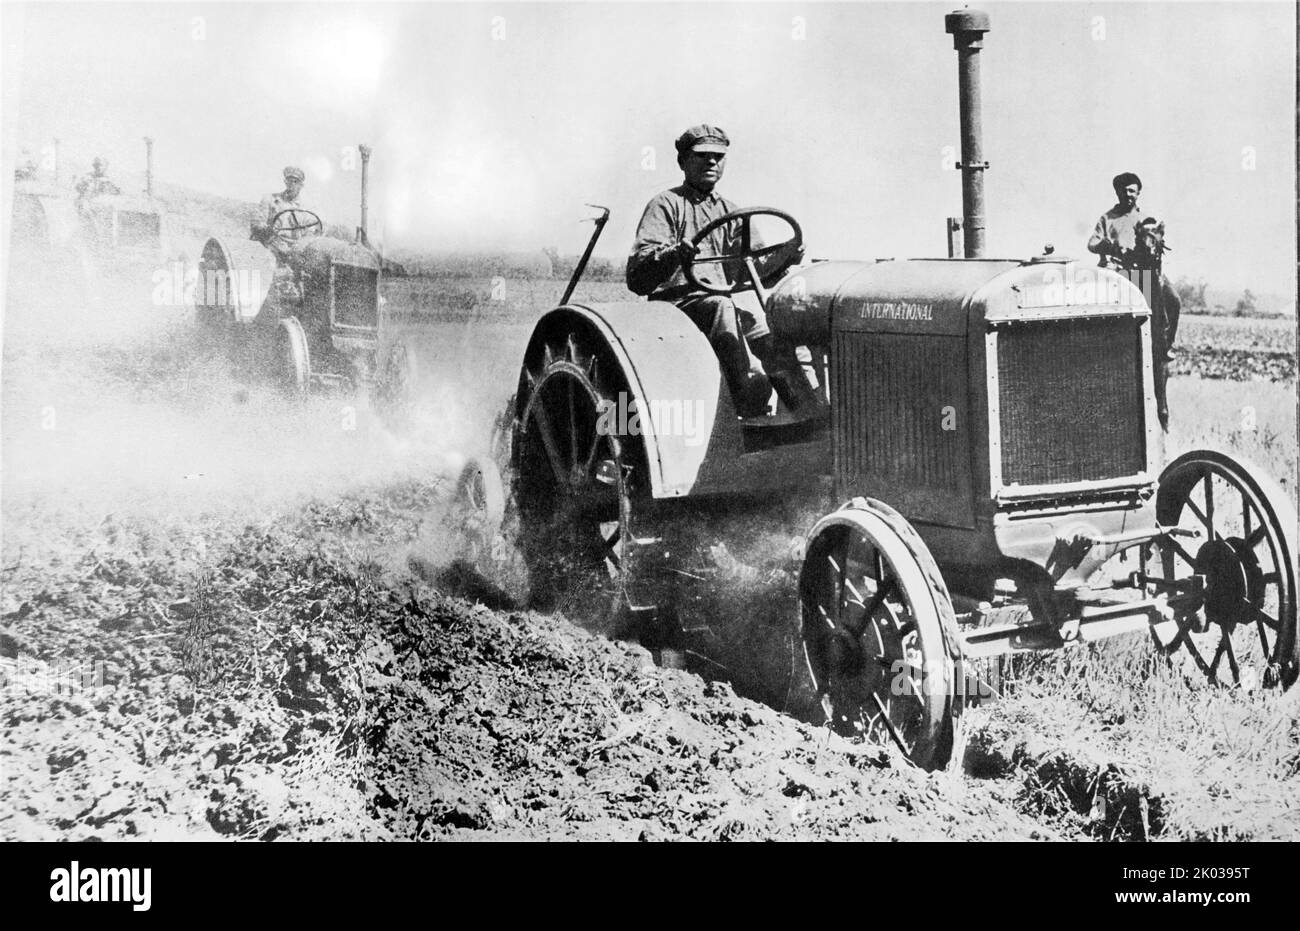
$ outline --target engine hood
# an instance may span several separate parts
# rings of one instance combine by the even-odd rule
[[[300,269],[307,271],[323,270],[330,264],[344,264],[373,269],[379,269],[378,259],[370,249],[359,244],[328,236],[316,236],[299,240],[291,246],[291,253],[294,261]]]
[[[1147,306],[1138,287],[1120,274],[1067,260],[1027,262],[1003,259],[913,259],[870,262],[831,261],[793,269],[773,290],[768,305],[768,323],[776,336],[801,343],[825,344],[834,328],[870,332],[964,335],[970,326],[991,321],[1063,314],[1063,308],[1120,308],[1143,313]]]

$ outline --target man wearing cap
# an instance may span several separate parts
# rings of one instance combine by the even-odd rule
[[[75,206],[79,212],[84,212],[90,201],[102,195],[117,195],[121,193],[117,185],[108,178],[107,173],[108,161],[102,157],[96,156],[92,163],[92,172],[85,175],[77,181],[75,187],[76,193]]]
[[[1146,218],[1146,214],[1136,204],[1142,188],[1140,178],[1132,172],[1124,172],[1114,177],[1112,184],[1118,202],[1101,216],[1087,245],[1089,251],[1099,255],[1099,267],[1122,269],[1130,266],[1130,256],[1136,244],[1135,228]]]
[[[253,224],[251,238],[264,243],[279,257],[280,244],[275,240],[295,240],[306,234],[303,230],[284,230],[273,240],[271,224],[276,215],[285,210],[294,209],[309,210],[300,198],[306,175],[300,168],[290,166],[283,169],[285,187],[283,191],[272,193],[263,198],[259,207],[261,220]]]
[[[275,255],[276,263],[272,279],[264,303],[253,321],[257,325],[270,328],[277,327],[284,313],[295,313],[301,294],[297,273],[287,263],[287,248],[289,243],[305,236],[320,233],[320,226],[307,230],[291,228],[295,225],[293,214],[280,222],[290,227],[275,231],[271,223],[281,211],[295,209],[308,211],[300,197],[305,179],[304,171],[296,167],[290,166],[283,169],[284,190],[269,194],[261,200],[258,216],[251,224],[250,238],[263,244]],[[311,337],[318,337],[325,324],[309,315],[300,321]],[[299,222],[304,222],[309,218],[302,216]]]
[[[1172,346],[1177,332],[1180,309],[1179,299],[1162,273],[1155,282],[1144,281],[1142,276],[1152,274],[1151,266],[1143,263],[1135,252],[1139,227],[1158,222],[1138,207],[1137,201],[1142,189],[1141,179],[1133,172],[1122,172],[1111,181],[1118,202],[1100,217],[1087,246],[1090,251],[1100,256],[1099,266],[1117,271],[1134,281],[1148,298],[1152,308],[1152,340],[1155,390],[1158,417],[1162,426],[1168,430],[1169,415],[1166,386]]]
[[[642,216],[626,269],[628,288],[637,294],[676,303],[709,339],[721,364],[739,414],[746,417],[765,413],[772,385],[788,406],[796,406],[798,394],[793,379],[803,377],[777,352],[762,309],[737,308],[730,297],[692,290],[684,276],[682,266],[695,258],[701,247],[690,245],[697,232],[714,220],[739,208],[715,191],[723,173],[730,142],[724,130],[703,123],[686,130],[675,142],[678,164],[685,176],[682,184],[652,197]],[[738,231],[719,227],[704,242],[704,256],[738,252]],[[704,283],[726,286],[725,273],[718,265],[697,265],[696,275]],[[744,344],[763,363],[771,383],[751,368]]]

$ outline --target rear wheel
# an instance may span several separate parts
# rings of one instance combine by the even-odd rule
[[[1157,519],[1161,525],[1177,531],[1142,548],[1143,574],[1159,580],[1150,588],[1170,594],[1174,618],[1151,627],[1158,650],[1171,655],[1183,650],[1209,682],[1248,689],[1292,686],[1300,672],[1296,642],[1297,594],[1296,512],[1284,492],[1260,470],[1214,451],[1195,451],[1179,457],[1162,473],[1157,496]]]
[[[236,295],[228,283],[229,260],[216,240],[209,240],[202,249],[198,263],[194,312],[196,323],[209,336],[223,345],[231,341],[239,313]]]
[[[571,332],[552,338],[525,363],[521,387],[527,398],[516,426],[515,449],[521,543],[529,568],[533,599],[538,606],[573,613],[593,606],[608,616],[629,604],[626,589],[631,570],[631,475],[635,437],[620,438],[608,426],[607,409],[616,403],[620,385],[611,360],[579,333]]]
[[[904,518],[880,502],[856,499],[853,503],[823,518],[813,530],[800,577],[801,631],[807,665],[829,723],[843,735],[893,741],[915,764],[934,769],[946,764],[953,750],[953,716],[959,708],[954,682],[961,651],[951,602],[929,551]]]

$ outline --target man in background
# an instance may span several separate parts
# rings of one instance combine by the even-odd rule
[[[1124,172],[1114,177],[1112,184],[1118,202],[1101,215],[1087,245],[1089,251],[1100,256],[1099,267],[1118,269],[1131,268],[1131,256],[1136,244],[1136,227],[1147,217],[1137,204],[1142,188],[1141,181],[1135,173]]]
[[[1180,314],[1180,301],[1163,272],[1162,259],[1167,247],[1164,242],[1164,225],[1140,209],[1137,202],[1142,190],[1141,180],[1134,172],[1122,172],[1111,181],[1118,201],[1100,217],[1087,245],[1088,250],[1099,255],[1099,266],[1113,270],[1127,277],[1145,296],[1152,310],[1151,334],[1157,414],[1162,427],[1167,430],[1170,417],[1167,398],[1167,380]]]
[[[75,187],[76,193],[75,206],[79,213],[84,213],[92,200],[103,195],[117,195],[121,193],[117,185],[107,177],[108,161],[102,157],[96,156],[92,163],[92,172],[81,177],[76,183]]]

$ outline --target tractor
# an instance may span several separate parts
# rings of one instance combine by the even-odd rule
[[[319,215],[303,208],[281,210],[264,225],[254,222],[248,240],[211,236],[199,252],[195,320],[255,373],[269,377],[294,394],[305,394],[313,388],[349,388],[372,379],[378,340],[381,299],[379,289],[380,255],[369,243],[366,228],[366,189],[370,149],[361,145],[362,167],[361,225],[352,239],[328,234]]]
[[[209,236],[200,248],[195,293],[195,319],[216,346],[224,347],[249,376],[270,380],[292,395],[305,396],[315,391],[342,393],[365,391],[386,425],[398,432],[408,430],[429,380],[419,361],[424,348],[438,344],[435,326],[467,325],[485,315],[507,319],[525,311],[535,282],[552,278],[551,260],[544,254],[436,253],[382,249],[371,242],[368,232],[370,147],[360,145],[360,224],[351,236],[306,208],[290,208],[251,224],[249,236]]]
[[[511,412],[508,493],[536,604],[567,608],[587,603],[706,662],[773,632],[702,611],[696,571],[675,561],[691,551],[690,526],[753,528],[805,519],[789,577],[790,643],[815,688],[817,702],[836,731],[893,742],[920,767],[942,767],[952,755],[955,719],[968,697],[967,662],[1024,651],[1050,650],[1147,629],[1160,652],[1184,651],[1209,680],[1249,688],[1288,688],[1297,679],[1297,518],[1287,495],[1259,469],[1219,451],[1198,449],[1167,462],[1157,416],[1149,298],[1128,278],[1049,253],[1026,259],[986,259],[978,87],[987,14],[966,8],[945,17],[958,54],[962,137],[963,258],[816,262],[792,266],[768,289],[754,267],[764,252],[743,234],[739,253],[696,260],[730,264],[729,286],[695,286],[759,299],[775,336],[798,346],[804,376],[826,406],[741,419],[707,339],[674,304],[659,302],[564,302],[538,319],[525,352]],[[803,237],[796,220],[778,211],[751,207],[715,221],[746,226],[771,213],[789,223],[791,247]]]
[[[145,190],[135,193],[104,194],[79,202],[58,179],[57,153],[53,172],[44,174],[32,168],[30,175],[15,182],[13,241],[22,265],[42,288],[62,287],[70,291],[63,298],[97,307],[143,305],[149,301],[152,283],[161,269],[171,274],[173,264],[187,264],[184,232],[153,192],[152,139],[146,138]]]

